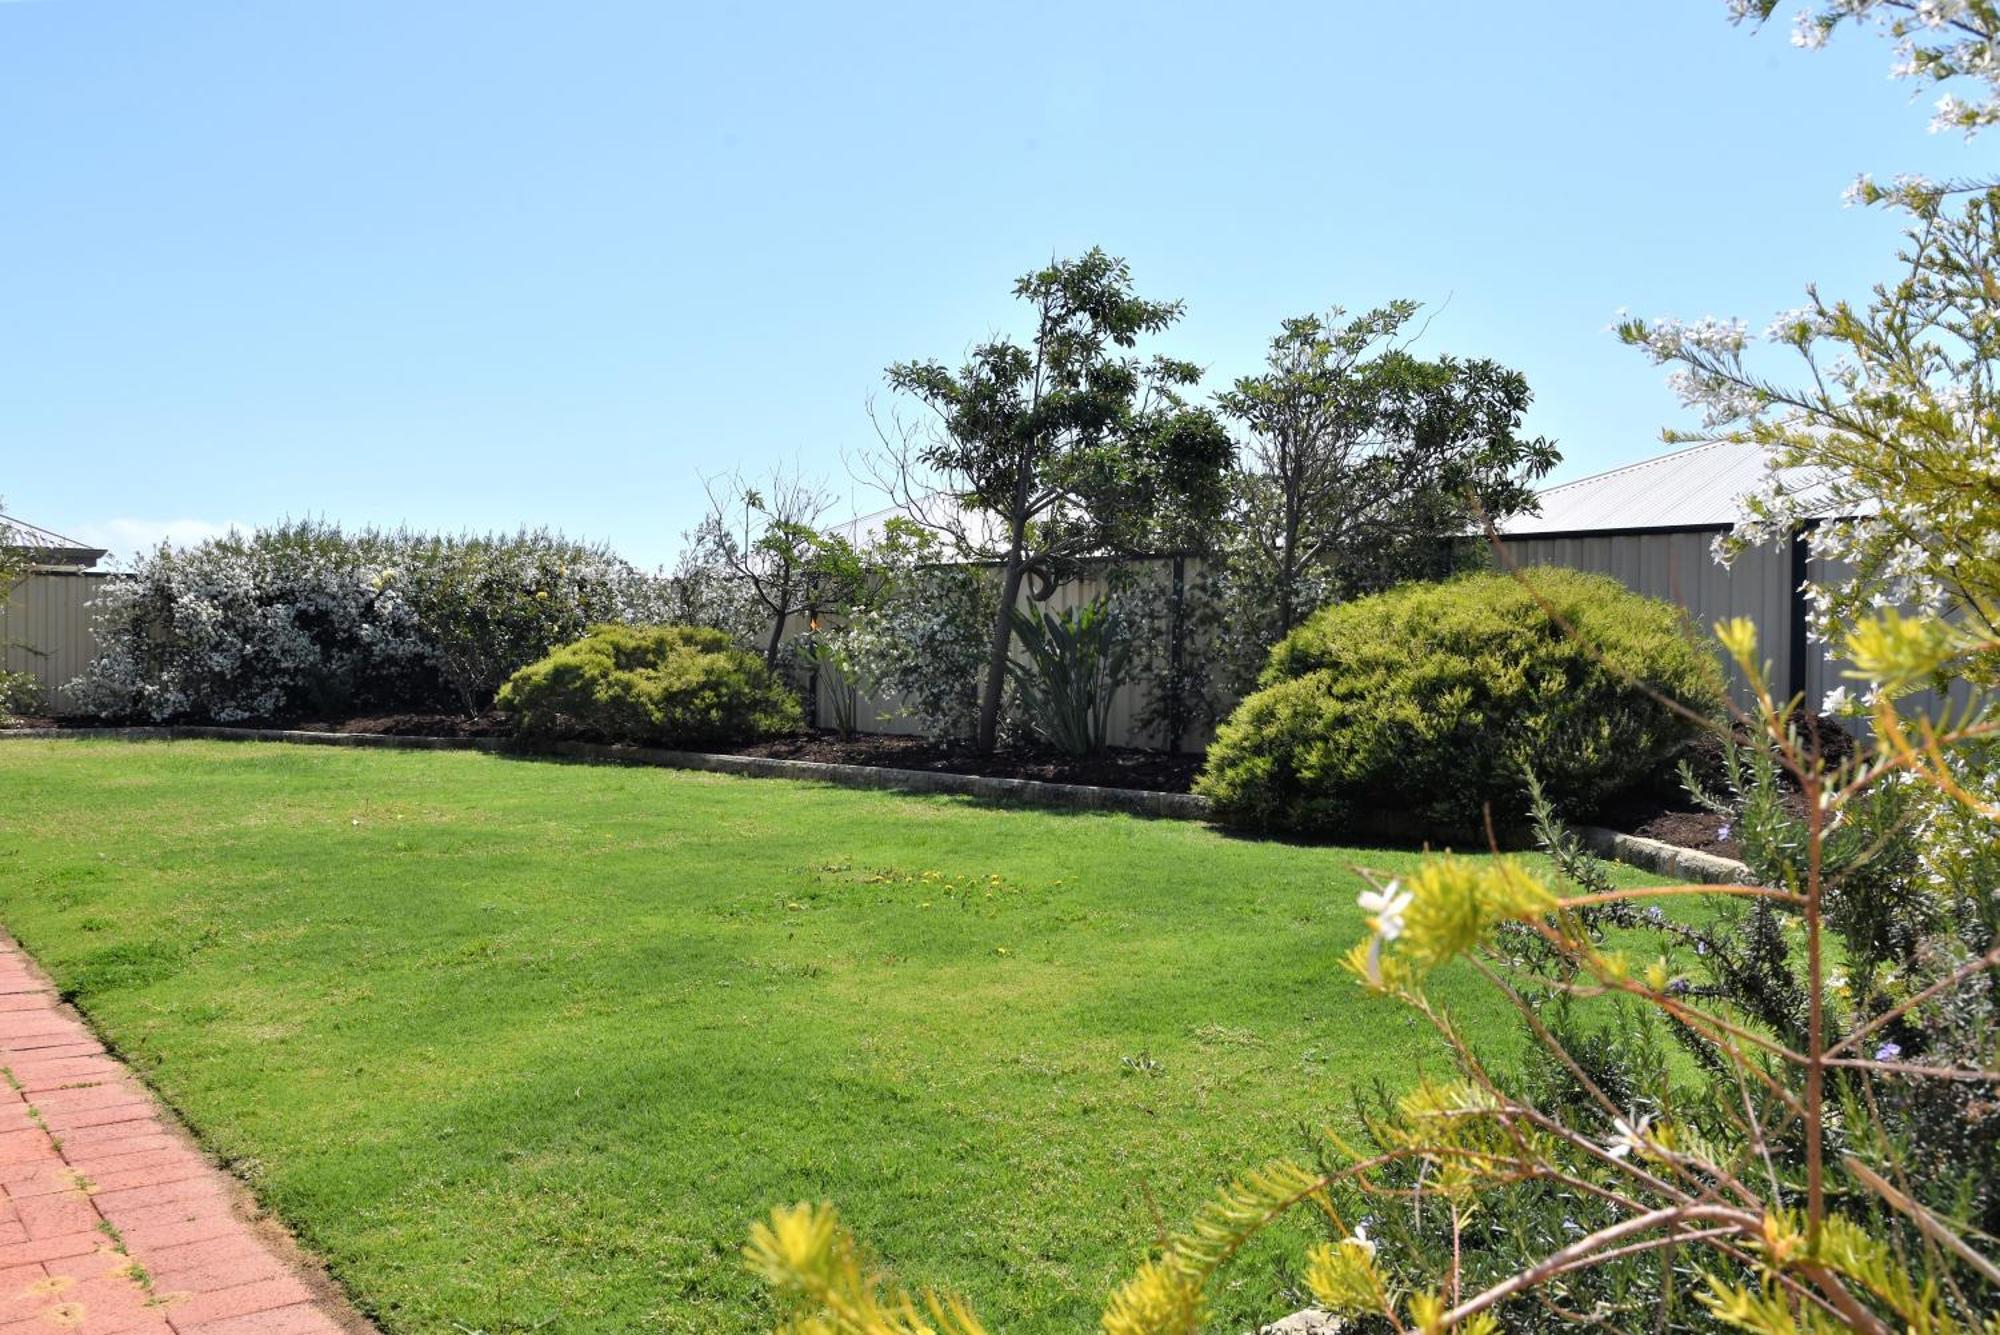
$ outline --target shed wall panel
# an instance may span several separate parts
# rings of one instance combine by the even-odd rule
[[[8,671],[31,673],[41,684],[46,707],[57,713],[69,712],[73,704],[67,688],[97,654],[90,604],[108,575],[88,572],[36,572],[16,587],[0,615],[0,662]]]

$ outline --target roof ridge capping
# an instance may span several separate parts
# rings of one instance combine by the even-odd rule
[[[1701,441],[1669,452],[1621,464],[1605,470],[1551,486],[1537,493],[1538,497],[1586,485],[1617,476],[1627,474],[1670,463],[1683,457],[1727,446],[1736,443],[1725,441]]]

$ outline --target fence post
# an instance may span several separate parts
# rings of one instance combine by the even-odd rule
[[[1170,735],[1167,740],[1167,753],[1174,756],[1180,753],[1182,735],[1186,727],[1185,691],[1183,682],[1185,563],[1184,555],[1176,553],[1172,559],[1172,587],[1170,625],[1170,644],[1169,695],[1167,715]]]

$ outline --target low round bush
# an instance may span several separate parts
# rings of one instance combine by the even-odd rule
[[[1212,799],[1224,822],[1260,830],[1332,835],[1359,810],[1387,812],[1469,835],[1478,831],[1488,802],[1497,822],[1518,823],[1526,803],[1523,768],[1530,765],[1567,816],[1587,816],[1607,795],[1662,774],[1699,729],[1647,694],[1646,686],[1706,717],[1721,712],[1724,686],[1719,656],[1687,627],[1678,608],[1631,592],[1607,576],[1539,566],[1516,575],[1481,574],[1437,584],[1414,584],[1321,610],[1274,648],[1258,686],[1219,731],[1196,790]]]
[[[759,657],[737,647],[725,631],[674,625],[603,625],[513,674],[498,692],[497,703],[527,736],[567,737],[676,746],[736,743],[798,729],[804,725],[798,698]]]

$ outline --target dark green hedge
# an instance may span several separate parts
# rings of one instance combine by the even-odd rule
[[[796,696],[757,656],[736,648],[726,632],[699,627],[604,625],[515,673],[498,692],[497,705],[514,719],[523,736],[570,737],[671,746],[731,744],[802,728],[803,714]]]
[[[1500,822],[1516,823],[1525,805],[1522,768],[1529,763],[1568,816],[1583,816],[1614,791],[1661,775],[1696,730],[1635,683],[1642,683],[1706,716],[1721,712],[1725,680],[1714,647],[1694,637],[1673,605],[1632,593],[1609,577],[1539,566],[1516,575],[1480,574],[1438,584],[1415,584],[1323,609],[1274,649],[1256,690],[1222,727],[1197,786],[1227,823],[1262,830],[1335,835],[1360,808],[1395,813],[1470,835],[1479,829],[1487,802]]]

